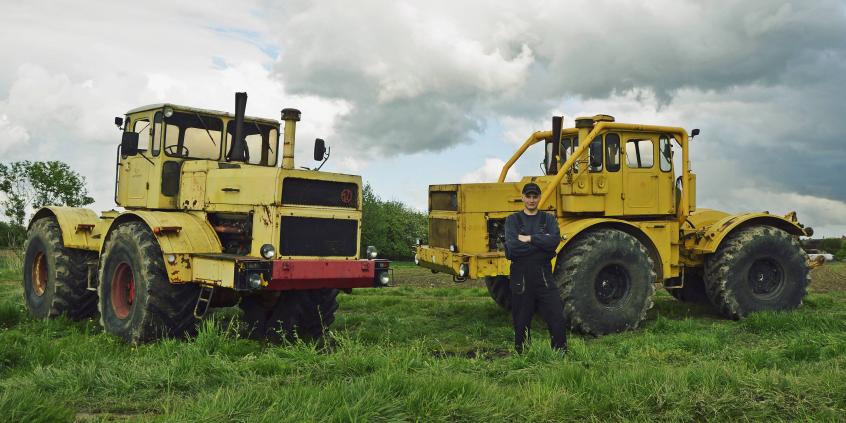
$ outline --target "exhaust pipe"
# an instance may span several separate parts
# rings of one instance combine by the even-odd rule
[[[549,168],[547,174],[556,174],[558,171],[558,157],[560,154],[559,148],[560,148],[563,116],[552,116],[552,141],[553,143],[551,153]]]
[[[235,128],[229,153],[227,157],[228,161],[245,162],[247,161],[243,127],[247,97],[247,92],[236,92],[235,99]]]
[[[299,110],[291,108],[286,108],[281,111],[281,119],[285,122],[283,140],[283,152],[282,169],[294,169],[294,156],[295,138],[296,124],[300,119],[301,113]]]

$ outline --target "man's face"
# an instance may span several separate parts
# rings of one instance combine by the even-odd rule
[[[530,211],[536,210],[538,206],[539,195],[532,193],[522,194],[522,200],[526,209]]]

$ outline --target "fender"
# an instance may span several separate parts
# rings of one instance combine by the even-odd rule
[[[797,221],[794,212],[789,213],[783,217],[770,214],[766,212],[752,212],[735,215],[727,215],[714,222],[698,228],[696,232],[685,240],[685,248],[703,254],[714,253],[721,243],[729,234],[742,227],[753,225],[759,225],[776,227],[796,236],[806,236],[805,228]]]
[[[567,222],[561,222],[560,229],[562,240],[556,250],[556,254],[551,265],[555,266],[559,254],[566,246],[570,242],[581,234],[591,229],[604,227],[621,230],[637,238],[644,246],[649,253],[655,265],[656,274],[659,281],[666,277],[676,276],[677,270],[671,265],[673,234],[678,232],[676,222],[632,222],[623,220],[606,218],[590,218]]]
[[[29,229],[36,220],[47,217],[55,217],[61,229],[62,239],[65,247],[70,248],[94,251],[99,251],[102,244],[101,229],[109,224],[99,218],[94,211],[84,208],[67,207],[57,206],[46,206],[38,210],[29,222],[27,229]]]
[[[168,211],[147,211],[137,210],[122,213],[115,218],[109,228],[109,232],[123,222],[132,221],[141,221],[146,224],[156,238],[162,251],[164,261],[169,279],[173,283],[191,282],[193,278],[192,267],[192,256],[197,254],[210,253],[222,253],[222,247],[218,237],[209,223],[202,218],[191,213]]]

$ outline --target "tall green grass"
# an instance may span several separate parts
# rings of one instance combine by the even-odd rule
[[[0,304],[8,304],[0,316],[0,416],[9,421],[72,421],[76,419],[167,421],[458,421],[665,420],[843,420],[846,416],[846,296],[842,293],[809,296],[804,307],[792,313],[759,313],[741,322],[725,321],[706,308],[684,305],[661,293],[642,330],[597,338],[570,336],[570,353],[563,357],[551,349],[541,324],[535,323],[534,341],[525,355],[512,354],[510,318],[493,304],[483,289],[444,288],[438,289],[395,288],[359,291],[339,297],[342,305],[327,342],[321,346],[305,343],[267,345],[239,337],[237,311],[221,310],[203,322],[197,338],[187,341],[169,340],[133,348],[102,332],[94,321],[31,321],[23,314],[19,283],[0,282]]]

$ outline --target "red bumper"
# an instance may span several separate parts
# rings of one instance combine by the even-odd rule
[[[389,260],[273,260],[270,278],[267,285],[264,289],[271,290],[284,290],[330,288],[348,288],[379,287],[377,272],[387,272],[389,268]]]

